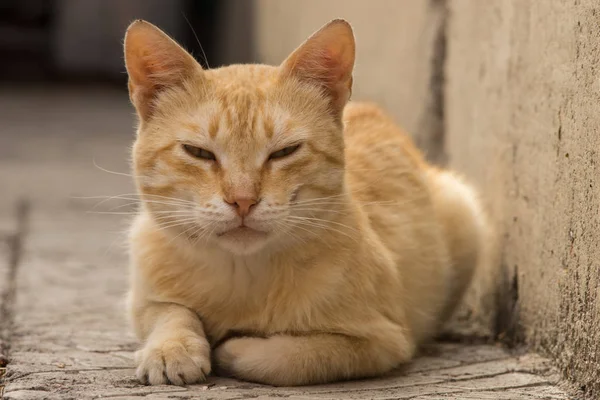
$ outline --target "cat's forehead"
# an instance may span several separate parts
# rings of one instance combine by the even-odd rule
[[[188,108],[182,119],[180,140],[188,140],[219,144],[230,148],[237,147],[247,149],[257,146],[262,146],[272,143],[276,144],[292,134],[298,134],[302,130],[296,120],[285,105],[269,97],[267,92],[258,90],[241,89],[221,94],[216,94],[198,105]]]
[[[233,65],[205,71],[205,75],[213,84],[218,89],[227,89],[235,91],[242,90],[264,90],[275,85],[278,77],[279,69],[273,66],[256,64],[250,64],[248,65]]]
[[[196,101],[185,102],[188,106],[182,108],[183,114],[182,122],[183,130],[180,135],[180,140],[196,141],[207,146],[211,143],[229,148],[249,149],[254,147],[275,146],[288,141],[292,135],[294,140],[301,140],[308,136],[306,113],[298,113],[290,99],[298,96],[289,96],[290,88],[279,79],[279,68],[263,65],[235,65],[206,71],[206,77],[210,82],[207,89]]]
[[[238,142],[261,139],[268,140],[274,139],[290,131],[293,126],[293,119],[288,111],[280,104],[271,101],[262,93],[241,91],[235,94],[230,93],[226,96],[215,98],[204,104],[196,115],[195,119],[203,132],[215,141],[225,141],[234,140]]]

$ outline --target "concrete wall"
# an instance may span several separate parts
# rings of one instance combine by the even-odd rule
[[[527,342],[556,358],[567,376],[577,381],[591,396],[600,394],[600,302],[599,291],[600,237],[600,72],[600,4],[597,0],[584,0],[571,2],[506,0],[490,2],[475,0],[451,0],[449,9],[446,102],[446,148],[451,165],[468,173],[487,193],[503,234],[504,260],[518,289],[520,320]]]
[[[600,3],[596,0],[557,1],[499,0],[362,1],[358,0],[302,1],[255,0],[256,53],[263,62],[278,63],[309,34],[333,17],[344,17],[354,25],[358,44],[354,99],[372,99],[387,108],[437,160],[445,159],[479,186],[487,198],[500,233],[508,290],[501,299],[499,333],[519,338],[556,359],[563,372],[591,397],[600,396],[600,313],[599,278],[600,234]],[[489,300],[479,313],[494,314]],[[494,275],[500,286],[506,282]]]

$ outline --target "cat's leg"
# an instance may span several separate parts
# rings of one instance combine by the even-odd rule
[[[415,346],[408,341],[403,334],[391,335],[383,340],[359,338],[344,335],[323,333],[303,336],[278,335],[267,338],[246,337],[230,339],[214,350],[215,368],[219,373],[249,381],[278,386],[290,386],[323,383],[348,379],[374,376],[384,373],[409,360],[414,354]]]
[[[137,370],[136,375],[141,382],[153,385],[169,383],[180,385],[202,381],[211,372],[210,357],[210,346],[205,336],[202,323],[196,314],[186,307],[172,303],[163,303],[142,301],[131,305],[131,310],[135,329],[137,334],[144,342],[143,348],[136,353]]]

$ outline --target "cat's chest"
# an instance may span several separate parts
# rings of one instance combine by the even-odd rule
[[[252,269],[239,266],[223,266],[218,270],[206,270],[191,276],[182,274],[176,281],[171,282],[171,287],[179,287],[179,291],[170,293],[173,297],[164,300],[183,304],[195,311],[202,319],[207,336],[216,342],[228,334],[239,332],[266,335],[288,331],[307,331],[320,329],[326,321],[330,319],[331,305],[338,302],[338,286],[343,283],[343,276],[334,268],[327,268],[307,270],[304,266],[285,266],[271,265],[259,266]]]

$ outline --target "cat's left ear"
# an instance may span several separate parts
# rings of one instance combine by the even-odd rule
[[[328,23],[310,37],[285,60],[281,66],[284,76],[294,76],[302,81],[321,87],[331,100],[331,104],[335,112],[340,114],[350,97],[352,88],[352,73],[355,60],[355,42],[353,32],[349,23],[341,19],[337,19]]]
[[[154,25],[142,20],[137,20],[128,27],[125,37],[124,50],[126,67],[129,78],[129,87],[130,97],[142,120],[149,118],[152,114],[156,97],[162,90],[182,85],[184,81],[202,73],[202,68],[194,58],[171,38]]]

